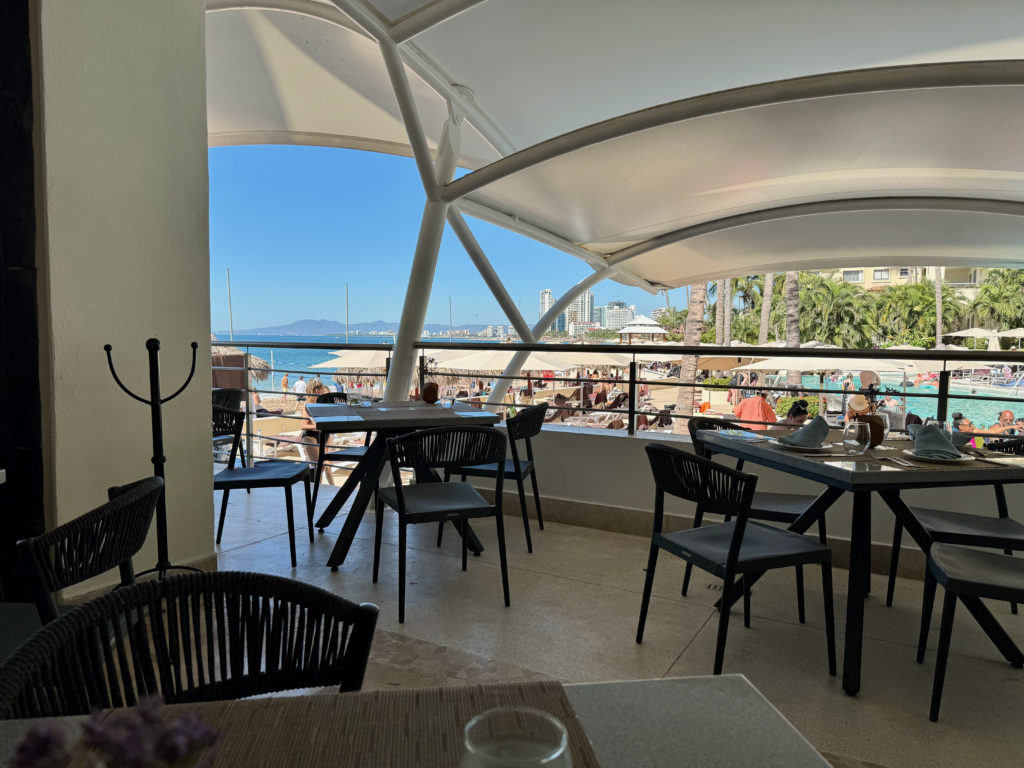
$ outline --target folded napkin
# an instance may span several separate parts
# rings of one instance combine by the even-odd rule
[[[817,448],[823,444],[829,433],[829,426],[825,419],[819,415],[799,429],[791,434],[779,437],[778,442],[788,445],[809,448]]]
[[[928,458],[949,459],[955,459],[960,458],[961,454],[943,431],[933,425],[927,425],[916,431],[914,455]]]
[[[951,438],[954,445],[957,446],[967,445],[971,441],[974,436],[972,434],[954,431]],[[907,430],[912,440],[915,439],[918,432],[925,425],[917,424],[907,425]]]

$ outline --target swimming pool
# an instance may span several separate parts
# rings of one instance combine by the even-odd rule
[[[1024,417],[1024,398],[1018,390],[1017,396],[1007,402],[965,400],[954,397],[950,398],[948,409],[949,415],[960,411],[978,427],[985,427],[996,423],[1000,412],[1008,409],[1013,411],[1017,417]],[[916,388],[908,386],[907,411],[923,418],[936,417],[938,401],[934,398],[914,397],[909,393],[916,392],[932,395],[938,394],[937,385],[925,383]],[[1002,394],[998,388],[963,384],[953,382],[950,387],[951,394],[971,394],[972,388],[977,390],[976,395],[995,396]],[[882,384],[884,388],[902,391],[902,379],[894,379],[882,374]],[[816,375],[804,375],[802,379],[805,386],[809,388],[821,388]],[[824,389],[841,390],[841,383],[825,381]],[[855,374],[855,383],[860,386],[859,377]]]

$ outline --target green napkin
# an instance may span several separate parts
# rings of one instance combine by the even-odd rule
[[[821,447],[829,433],[829,426],[825,419],[819,415],[793,433],[778,438],[778,442],[788,445],[809,448]]]
[[[916,431],[914,455],[928,458],[947,459],[955,459],[960,458],[961,454],[943,431],[933,425],[927,425]]]

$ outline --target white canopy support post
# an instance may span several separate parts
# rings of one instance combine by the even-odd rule
[[[334,5],[353,20],[373,40],[379,42],[389,39],[390,35],[390,29],[384,20],[379,17],[368,5],[360,0],[332,0]]]
[[[542,337],[560,314],[585,291],[605,279],[613,276],[615,272],[610,269],[596,271],[582,280],[556,301],[533,328],[533,334],[536,339]],[[509,363],[502,375],[497,379],[484,407],[493,412],[501,405],[515,377],[519,375],[523,366],[531,353],[526,350],[517,353]]]
[[[405,74],[404,67],[396,45],[388,39],[381,44],[410,139],[416,155],[427,197],[421,221],[421,227],[414,256],[386,388],[385,400],[391,402],[407,400],[415,369],[417,352],[413,345],[422,335],[448,208],[448,204],[438,198],[439,187],[454,177],[460,151],[462,114],[449,103],[450,118],[445,122],[439,142],[436,163],[431,167],[429,153]]]
[[[435,0],[401,19],[395,22],[391,29],[391,37],[397,43],[401,43],[432,28],[480,3],[485,0]]]
[[[457,236],[511,324],[524,342],[533,343],[536,338],[508,293],[456,205],[450,205],[447,215],[448,222]]]

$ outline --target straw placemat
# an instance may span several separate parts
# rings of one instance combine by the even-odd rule
[[[179,717],[184,711],[200,710],[205,720],[225,736],[213,768],[279,768],[285,766],[296,768],[458,768],[462,755],[462,735],[465,724],[476,715],[495,707],[520,706],[540,709],[558,718],[567,727],[574,768],[601,768],[561,684],[551,681],[399,690],[385,690],[167,706],[168,713]]]

